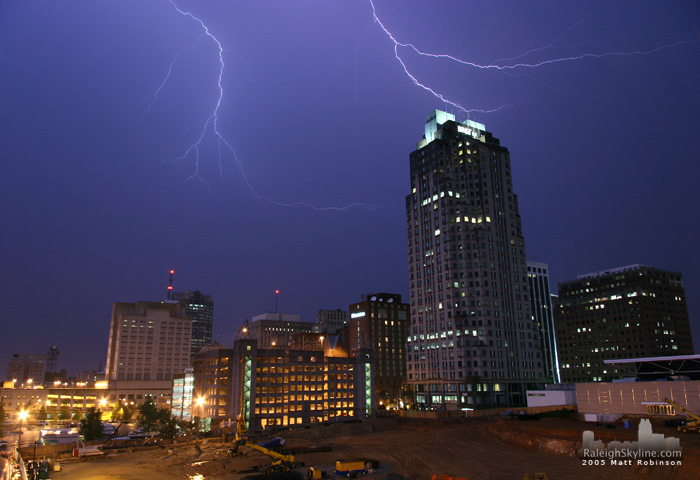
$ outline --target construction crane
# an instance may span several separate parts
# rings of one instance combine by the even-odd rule
[[[303,466],[303,463],[296,462],[294,456],[282,454],[258,444],[254,443],[249,440],[243,412],[238,414],[237,423],[236,440],[237,446],[229,452],[229,456],[233,456],[237,454],[238,445],[256,450],[274,459],[270,464],[263,465],[258,468],[267,475],[277,471],[288,472],[292,469]]]
[[[665,397],[663,401],[679,410],[683,413],[688,417],[692,419],[692,421],[688,421],[685,425],[680,425],[676,428],[681,432],[686,433],[689,431],[693,432],[693,431],[697,432],[700,431],[700,416],[688,410],[684,407],[674,402]]]
[[[269,464],[263,465],[259,467],[260,471],[269,474],[277,471],[288,472],[292,469],[303,466],[303,463],[296,462],[294,455],[287,455],[279,453],[267,448],[249,441],[245,442],[244,446],[261,452],[272,458],[274,460]]]

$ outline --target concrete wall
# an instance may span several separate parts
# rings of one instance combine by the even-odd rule
[[[442,411],[438,412],[432,411],[401,410],[397,410],[397,415],[401,418],[405,418],[429,420],[435,420],[461,418],[479,418],[501,416],[508,416],[512,414],[528,414],[532,415],[537,414],[565,409],[570,410],[576,410],[576,404],[548,406],[525,408],[502,408],[484,409],[463,411],[461,410]]]
[[[576,404],[576,390],[536,390],[534,391],[527,391],[527,407],[557,406],[572,405]]]
[[[700,381],[658,381],[656,382],[628,382],[606,383],[584,383],[576,385],[576,393],[579,412],[583,414],[630,414],[647,415],[647,403],[663,403],[664,398],[668,398],[695,413],[700,413]],[[679,411],[675,415],[683,415]]]

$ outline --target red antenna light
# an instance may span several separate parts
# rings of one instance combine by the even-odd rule
[[[174,271],[172,268],[170,271],[169,284],[167,288],[167,299],[170,300],[172,299],[172,295],[173,285],[172,287]]]

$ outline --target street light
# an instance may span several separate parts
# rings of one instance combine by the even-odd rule
[[[203,396],[199,396],[196,401],[198,407],[198,411],[199,415],[196,417],[197,421],[197,432],[201,432],[201,427],[203,406],[205,401],[205,399]]]
[[[18,415],[20,420],[19,437],[17,447],[18,449],[21,445],[22,429],[22,421],[27,419],[28,413],[26,410],[21,410]]]

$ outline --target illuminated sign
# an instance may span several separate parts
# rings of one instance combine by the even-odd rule
[[[354,313],[351,314],[351,318],[358,318],[363,317],[367,314],[363,311],[362,312],[358,312]]]

